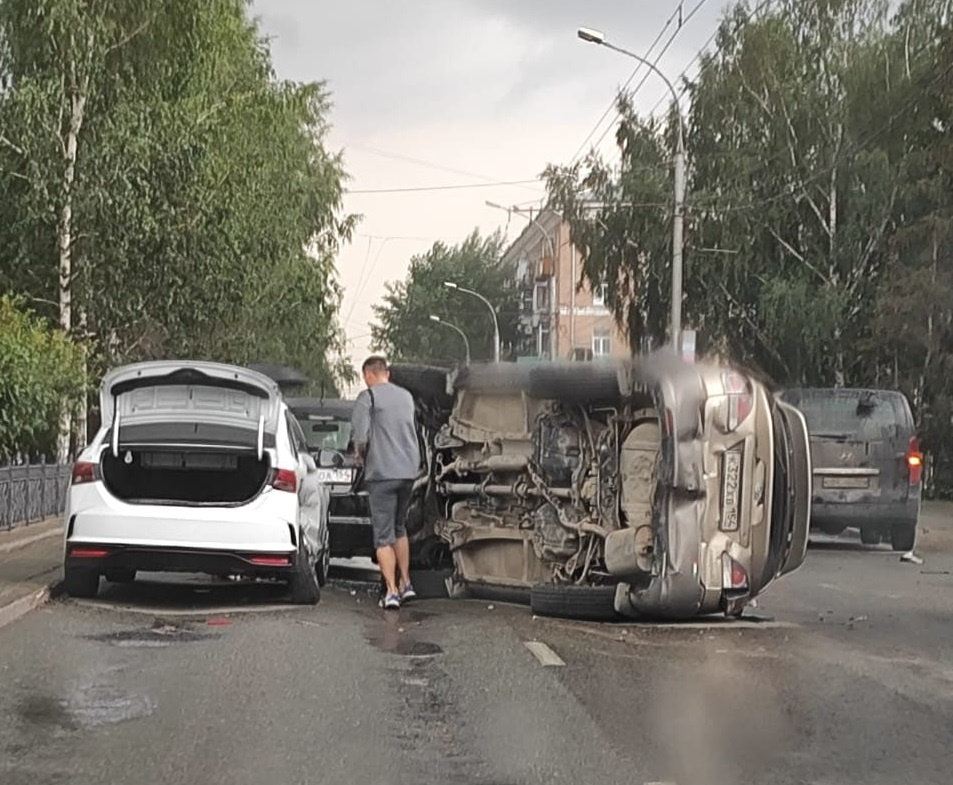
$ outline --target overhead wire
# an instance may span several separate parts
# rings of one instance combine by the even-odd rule
[[[375,194],[420,192],[456,190],[504,186],[524,186],[530,184],[539,184],[539,178],[525,180],[507,181],[497,181],[481,183],[455,184],[447,185],[419,186],[388,188],[356,189],[348,189],[345,194]]]
[[[602,123],[612,112],[616,105],[616,101],[614,97],[613,99],[570,159],[569,165],[575,162],[586,147],[587,144],[592,138],[598,130]],[[650,55],[652,51],[661,39],[665,32],[679,14],[682,4],[680,1],[679,5],[669,18],[665,21],[661,29],[647,51],[646,58]],[[628,78],[619,90],[625,90],[632,82],[641,69],[645,66],[639,62]]]
[[[675,30],[652,62],[652,66],[657,66],[661,59],[671,46],[684,26],[692,19],[709,0],[699,0],[696,4],[681,21],[679,27]],[[647,69],[641,80],[629,94],[630,98],[634,97],[644,85],[650,77],[654,75],[651,69]],[[592,147],[598,147],[613,128],[613,124],[609,124]]]
[[[489,183],[495,183],[500,181],[500,177],[493,177],[436,163],[431,161],[400,153],[396,153],[365,145],[357,144],[351,144],[351,149],[361,150],[388,159],[410,163],[438,171],[444,171],[485,181]]]

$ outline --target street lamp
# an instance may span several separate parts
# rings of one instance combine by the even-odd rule
[[[494,362],[500,363],[500,334],[498,321],[496,311],[493,306],[487,298],[475,291],[461,287],[457,284],[446,280],[443,285],[448,288],[469,294],[479,299],[489,308],[493,320],[494,332]]]
[[[460,335],[464,342],[465,350],[466,364],[470,365],[470,347],[468,339],[464,331],[455,325],[444,321],[438,315],[430,315],[429,319],[434,322],[445,326],[455,331]]]
[[[555,322],[557,306],[557,285],[556,274],[558,270],[556,250],[552,238],[539,221],[533,217],[532,212],[524,212],[517,206],[506,207],[486,199],[485,204],[489,207],[505,211],[509,214],[516,213],[527,219],[532,226],[541,234],[548,247],[553,266],[554,274],[550,282],[550,298],[552,318]],[[555,348],[551,340],[549,353],[552,360]],[[574,311],[570,316],[570,322],[575,319]],[[573,281],[575,278],[575,270],[573,269]]]
[[[661,70],[648,60],[625,49],[608,42],[603,31],[580,27],[577,32],[578,37],[583,41],[600,45],[627,56],[643,64],[662,78],[672,95],[678,120],[676,149],[674,157],[674,189],[675,199],[673,225],[672,290],[670,337],[676,351],[681,351],[681,317],[683,265],[683,227],[685,192],[686,187],[685,178],[684,119],[679,104],[679,98],[674,86]]]

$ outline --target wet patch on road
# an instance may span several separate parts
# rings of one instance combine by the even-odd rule
[[[98,727],[146,717],[155,712],[156,704],[149,696],[126,693],[114,685],[102,684],[90,684],[78,688],[66,698],[57,698],[51,695],[35,694],[24,699],[16,706],[16,713],[26,725],[49,731],[69,732],[85,727]]]
[[[402,625],[397,619],[391,620],[386,620],[370,625],[366,635],[367,642],[384,653],[406,657],[432,657],[442,654],[443,650],[440,646],[432,642],[418,639],[410,629]]]
[[[104,643],[121,648],[162,648],[184,643],[191,643],[217,639],[219,635],[207,632],[202,632],[161,619],[156,619],[151,628],[138,628],[86,636],[87,640]]]
[[[21,720],[30,725],[52,730],[74,730],[77,726],[66,707],[66,701],[47,695],[29,695],[16,705],[16,713]]]

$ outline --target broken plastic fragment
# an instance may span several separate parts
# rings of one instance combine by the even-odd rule
[[[912,550],[901,555],[900,562],[911,563],[918,565],[922,565],[924,563],[924,559],[916,555]]]

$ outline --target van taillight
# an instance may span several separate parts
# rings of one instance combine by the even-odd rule
[[[94,482],[98,480],[97,464],[88,462],[78,462],[74,464],[71,477],[71,484],[76,485]]]
[[[271,487],[277,490],[294,493],[297,491],[297,476],[294,471],[285,469],[278,469]]]
[[[912,485],[919,485],[922,479],[923,463],[923,457],[920,451],[917,437],[913,436],[910,440],[906,458],[909,472],[909,483]]]

